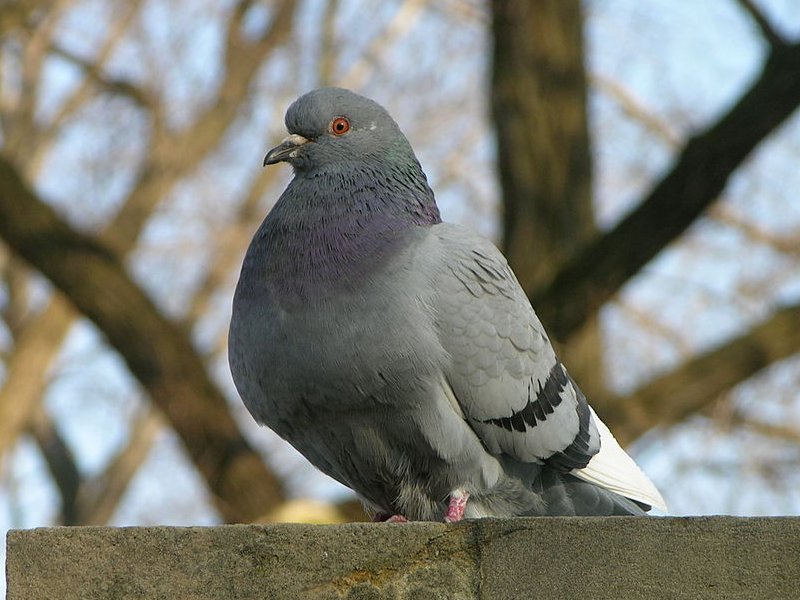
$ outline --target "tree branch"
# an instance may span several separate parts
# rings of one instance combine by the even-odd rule
[[[236,211],[235,220],[227,230],[213,240],[216,247],[213,253],[213,262],[204,275],[192,300],[186,318],[186,324],[196,323],[205,313],[214,292],[220,289],[232,272],[236,272],[239,266],[236,261],[240,261],[258,224],[263,217],[262,198],[267,189],[276,181],[279,171],[275,169],[263,169],[256,177],[247,192],[245,198]]]
[[[58,352],[61,341],[68,331],[72,321],[73,308],[59,298],[54,300],[44,309],[43,313],[35,316],[21,328],[15,342],[15,349],[6,365],[6,377],[0,389],[0,456],[4,455],[14,444],[20,431],[24,429],[34,415],[45,387],[44,373]],[[5,201],[8,190],[3,188],[1,202]]]
[[[651,110],[647,107],[618,81],[595,73],[590,78],[595,87],[604,92],[620,107],[622,111],[651,132],[666,142],[669,146],[677,147],[681,141],[679,134],[666,120],[660,118]]]
[[[767,246],[778,252],[793,256],[800,255],[800,228],[787,234],[777,234],[767,231],[738,213],[728,205],[721,204],[710,211],[710,217],[720,223],[739,230],[744,236],[753,242]]]
[[[10,149],[20,159],[26,159],[33,154],[37,146],[38,128],[34,115],[38,100],[42,79],[41,75],[48,53],[50,42],[64,12],[70,4],[70,0],[58,0],[45,12],[36,26],[27,33],[28,37],[22,46],[20,54],[21,79],[17,98],[3,115],[3,148],[7,153]]]
[[[132,479],[150,452],[157,435],[164,425],[162,415],[151,405],[143,410],[143,412],[131,425],[128,444],[114,458],[97,478],[91,481],[85,481],[78,493],[77,513],[82,525],[103,525],[108,523]]]
[[[77,501],[78,491],[82,483],[82,477],[70,449],[58,431],[42,405],[38,404],[35,408],[34,414],[30,424],[30,430],[40,448],[61,497],[61,525],[76,525],[81,523],[78,517]]]
[[[786,46],[787,43],[783,36],[774,28],[761,10],[750,0],[737,0],[737,2],[748,14],[760,31],[762,36],[772,48]]]
[[[745,415],[738,411],[734,411],[730,418],[729,424],[732,426],[738,426],[772,439],[788,442],[800,446],[800,430],[795,426],[787,424],[776,424],[752,418]]]
[[[541,319],[555,338],[564,342],[635,274],[668,244],[684,232],[723,190],[729,177],[742,163],[753,149],[789,117],[800,103],[800,44],[773,49],[757,80],[730,111],[704,132],[689,141],[670,172],[658,183],[641,204],[612,230],[589,245],[564,267],[549,284],[538,290],[528,290]]]
[[[591,163],[587,108],[587,86],[584,58],[582,3],[578,0],[492,0],[493,53],[491,87],[491,110],[497,134],[497,168],[503,190],[503,240],[501,248],[524,288],[529,291],[551,280],[555,273],[597,235],[591,202]]]
[[[273,7],[274,17],[261,37],[251,42],[239,39],[239,26],[230,26],[228,32],[225,76],[220,83],[218,94],[205,110],[199,114],[190,127],[179,132],[170,131],[165,128],[161,119],[154,119],[153,141],[129,196],[107,230],[101,236],[103,242],[120,256],[124,256],[135,244],[139,234],[156,206],[189,171],[195,167],[215,149],[228,130],[248,96],[247,91],[265,58],[289,36],[296,3],[283,2]],[[237,23],[241,16],[237,11],[231,19]],[[241,11],[249,3],[240,3]]]
[[[630,442],[655,426],[676,423],[702,410],[731,388],[772,364],[800,352],[800,304],[781,309],[743,335],[692,359],[669,373],[654,379],[629,396],[613,400],[604,405],[602,417],[614,424],[615,436],[623,443]]]
[[[212,102],[191,127],[177,135],[157,129],[154,151],[150,152],[141,174],[123,209],[101,235],[112,244],[121,257],[132,249],[141,230],[155,206],[181,177],[215,147],[236,115],[239,107],[245,100],[248,84],[270,50],[278,46],[291,30],[293,3],[285,2],[259,40],[237,45],[228,60],[235,65],[220,87],[220,95],[225,95],[225,102]],[[44,385],[42,374],[59,350],[60,342],[71,324],[73,312],[62,296],[56,295],[29,326],[30,331],[19,340],[7,366],[7,376],[0,390],[0,453],[10,446],[35,410]],[[87,80],[102,88],[129,95],[140,105],[152,112],[156,123],[160,122],[160,109],[154,97],[130,86],[126,81],[106,80],[102,67],[122,32],[127,26],[139,2],[133,2],[119,18],[115,27],[93,62],[88,62],[63,49],[51,47],[51,51],[81,66],[87,74]],[[36,159],[24,161],[26,173],[35,172]],[[41,150],[47,144],[34,144],[39,159],[44,154]],[[75,104],[86,96],[79,92],[71,101]],[[76,107],[71,103],[66,113],[59,113],[60,120]],[[233,37],[240,34],[238,28],[229,32]],[[13,401],[1,402],[5,398],[13,397]],[[267,483],[275,478],[269,475]],[[80,89],[88,89],[85,83]]]
[[[212,382],[189,340],[187,333],[161,315],[150,300],[129,278],[114,254],[95,240],[73,230],[33,193],[13,166],[5,158],[0,158],[0,234],[14,250],[51,280],[106,336],[109,342],[125,360],[131,372],[148,392],[154,403],[163,411],[182,440],[192,460],[208,484],[225,521],[251,521],[279,504],[283,498],[282,486],[243,437],[231,416],[225,399]]]
[[[151,109],[156,105],[150,93],[143,89],[138,87],[132,82],[125,79],[109,77],[101,71],[106,57],[98,57],[98,62],[89,61],[58,45],[54,45],[51,49],[53,54],[81,68],[84,72],[88,80],[102,89],[114,94],[126,97],[142,108]],[[84,102],[85,98],[79,96],[76,102],[71,102],[65,114],[72,112]],[[63,121],[65,115],[60,115],[53,121],[57,123]],[[112,44],[117,42],[120,38],[111,38]],[[112,46],[108,50],[104,49],[106,55]]]

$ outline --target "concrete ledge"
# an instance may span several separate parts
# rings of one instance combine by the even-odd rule
[[[759,599],[800,597],[800,518],[712,518],[542,518],[474,521],[450,525],[432,523],[388,524],[229,526],[205,528],[150,527],[146,528],[54,528],[10,531],[7,540],[8,600],[71,599],[285,599],[509,599],[528,598],[631,599],[680,598]]]

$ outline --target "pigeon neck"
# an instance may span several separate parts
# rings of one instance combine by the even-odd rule
[[[265,220],[257,237],[267,267],[269,284],[278,288],[282,297],[300,302],[338,290],[356,287],[376,272],[388,259],[405,246],[413,231],[441,222],[432,192],[424,178],[413,185],[396,172],[383,179],[362,171],[356,175],[339,172],[298,174]]]
[[[441,222],[439,211],[432,191],[419,163],[414,156],[404,156],[388,162],[385,158],[352,163],[346,162],[303,172],[298,172],[288,188],[296,188],[295,194],[309,200],[307,207],[312,212],[316,209],[339,214],[356,213],[363,218],[381,224],[393,223],[399,226],[425,226]]]

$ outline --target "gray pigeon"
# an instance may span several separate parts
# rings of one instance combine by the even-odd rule
[[[442,222],[433,194],[411,146],[387,111],[375,102],[344,89],[323,88],[300,97],[287,110],[285,122],[290,135],[265,155],[264,164],[291,163],[295,175],[256,233],[248,249],[234,297],[229,342],[229,361],[236,386],[253,418],[277,432],[323,472],[356,491],[377,520],[455,520],[488,516],[641,514],[652,506],[666,509],[661,495],[614,439],[557,358],[546,333],[504,257],[493,244],[466,228]]]

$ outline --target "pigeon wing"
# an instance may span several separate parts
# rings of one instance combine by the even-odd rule
[[[508,455],[521,462],[546,464],[564,472],[585,467],[600,447],[599,434],[586,400],[558,360],[540,322],[506,260],[492,243],[465,228],[441,223],[432,228],[444,256],[434,284],[439,292],[435,320],[439,338],[449,357],[446,378],[466,419],[491,453]]]

